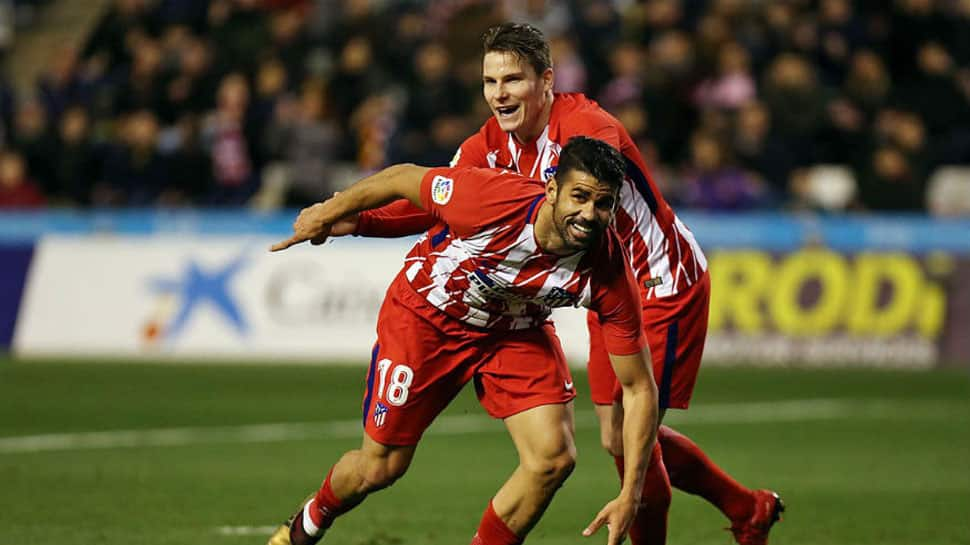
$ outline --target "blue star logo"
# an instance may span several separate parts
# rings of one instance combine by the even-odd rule
[[[236,303],[230,295],[228,285],[231,279],[245,264],[244,253],[240,255],[218,270],[210,272],[205,271],[195,260],[189,260],[181,277],[176,279],[152,279],[151,288],[153,292],[165,294],[175,294],[180,297],[181,305],[174,318],[166,330],[165,336],[169,339],[175,338],[184,328],[195,309],[204,302],[210,303],[225,317],[240,335],[246,335],[248,326]]]

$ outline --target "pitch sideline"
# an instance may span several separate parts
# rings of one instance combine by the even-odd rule
[[[351,439],[362,435],[360,419],[327,422],[275,423],[235,426],[162,428],[138,430],[116,430],[0,437],[0,454],[33,453],[78,450],[184,446],[207,444],[235,444],[328,439]],[[700,404],[690,409],[689,413],[674,411],[669,412],[664,422],[677,425],[746,424],[840,419],[847,417],[877,419],[895,418],[912,419],[953,418],[953,403],[944,401],[910,402],[903,406],[891,400],[853,400],[841,398],[816,399],[786,400],[769,402]],[[484,414],[441,416],[427,432],[433,435],[453,435],[504,432],[502,425]],[[596,427],[593,411],[577,411],[576,426],[580,429]]]

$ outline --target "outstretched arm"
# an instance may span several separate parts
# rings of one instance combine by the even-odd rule
[[[367,237],[376,237],[389,238],[405,236],[423,233],[433,226],[437,222],[431,214],[413,204],[407,200],[401,199],[379,208],[362,212],[357,216],[353,232],[347,233]]]
[[[656,438],[659,421],[658,396],[650,362],[649,349],[645,349],[632,355],[610,355],[610,360],[622,389],[624,414],[622,434],[625,465],[622,488],[618,497],[607,504],[582,534],[589,537],[605,523],[609,528],[608,545],[619,545],[629,530],[639,505],[642,492],[644,476]]]
[[[406,199],[417,206],[421,207],[420,192],[422,178],[429,169],[410,164],[393,165],[360,181],[324,202],[315,204],[302,210],[293,225],[293,236],[272,246],[270,251],[280,251],[308,240],[315,244],[322,244],[330,234],[332,226],[341,219],[365,210],[376,208],[397,199]]]

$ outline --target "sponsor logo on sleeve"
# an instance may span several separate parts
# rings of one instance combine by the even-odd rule
[[[444,205],[448,203],[452,197],[454,186],[454,182],[452,179],[441,176],[435,176],[432,182],[431,193],[433,202],[440,205]]]

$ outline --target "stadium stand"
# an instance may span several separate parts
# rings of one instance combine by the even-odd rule
[[[927,182],[941,165],[970,165],[970,6],[967,2],[843,0],[758,2],[747,0],[689,1],[684,0],[499,2],[501,10],[481,0],[388,1],[262,0],[113,0],[76,51],[52,50],[39,78],[27,88],[15,89],[8,67],[0,73],[0,144],[5,162],[0,206],[300,206],[338,189],[355,176],[401,160],[442,165],[488,115],[480,96],[479,35],[489,24],[508,19],[531,22],[543,28],[553,44],[559,90],[585,92],[624,120],[676,206],[718,210],[802,208],[927,211]],[[819,164],[847,165],[835,194],[816,178]],[[40,3],[5,0],[0,10],[14,11]],[[727,202],[717,197],[725,186],[744,197]],[[10,39],[10,24],[0,23],[0,51]]]

